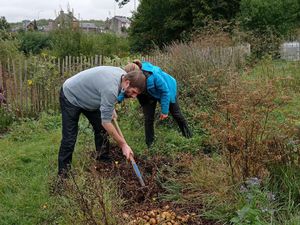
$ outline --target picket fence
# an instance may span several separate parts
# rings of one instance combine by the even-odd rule
[[[77,57],[67,56],[63,59],[41,56],[43,57],[33,57],[21,59],[8,59],[3,63],[0,62],[0,93],[5,96],[7,103],[5,107],[7,107],[11,110],[19,117],[29,117],[36,116],[43,111],[55,111],[59,110],[59,92],[64,81],[71,76],[83,70],[93,67],[102,65],[123,66],[127,63],[129,59],[117,59],[111,60],[100,55],[90,57],[81,56]],[[224,49],[218,53],[221,60],[228,60],[228,58],[244,57],[250,54],[250,46],[248,45],[242,46],[232,47]],[[168,57],[173,57],[166,54],[158,54],[154,56],[149,56],[139,57],[140,59],[149,61],[154,64],[161,65],[168,60]],[[208,51],[207,49],[203,51],[203,57],[200,57],[199,60],[204,60],[200,58],[207,58]],[[215,55],[210,58],[216,58]],[[0,107],[4,107],[3,105],[0,104]]]

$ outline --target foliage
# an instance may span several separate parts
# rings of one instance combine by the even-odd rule
[[[252,180],[250,179],[244,184],[246,185],[241,186],[240,195],[240,205],[241,203],[240,209],[238,209],[236,213],[237,215],[230,220],[233,224],[244,225],[248,224],[259,225],[266,225],[271,223],[274,219],[274,215],[276,211],[276,205],[274,201],[275,199],[272,193],[262,189],[259,184],[258,179],[253,178]]]
[[[227,76],[235,71],[237,71],[246,63],[245,59],[249,53],[248,54],[247,46],[218,46],[204,45],[204,40],[198,39],[196,42],[173,44],[165,48],[164,51],[160,51],[156,52],[160,59],[153,63],[158,65],[169,74],[175,77],[178,83],[178,97],[184,99],[185,105],[193,117],[193,121],[200,122],[199,117],[202,110],[205,111],[213,109],[215,105],[217,91],[220,87],[220,86],[228,81]],[[214,42],[217,43],[218,39],[216,38]]]
[[[255,31],[257,33],[263,33],[269,30],[275,33],[284,35],[288,33],[291,29],[295,28],[298,24],[299,15],[300,7],[299,1],[295,0],[268,0],[264,1],[256,0],[241,0],[240,17],[241,25],[247,30]]]
[[[57,86],[61,81],[60,72],[59,74],[58,68],[55,62],[55,57],[42,54],[42,56],[41,57],[37,56],[32,56],[28,57],[27,73],[30,74],[30,78],[31,79],[27,80],[27,84],[30,88],[33,85],[37,84],[43,86],[44,89],[48,91],[52,88],[58,88]]]
[[[252,52],[256,57],[260,58],[266,54],[270,54],[275,57],[279,57],[278,56],[279,47],[282,41],[282,39],[292,32],[299,24],[299,17],[300,5],[299,1],[295,0],[275,0],[277,1],[269,0],[265,1],[255,0],[241,0],[240,14],[238,18],[241,24],[241,27],[248,33],[247,37],[247,41],[251,44],[252,48]]]
[[[0,19],[0,40],[5,40],[10,38],[9,30],[10,28],[10,24],[7,22],[5,17],[1,16]]]
[[[1,106],[0,104],[0,133],[1,133],[7,130],[13,122],[15,118],[13,114],[7,107],[3,107],[3,105]]]
[[[8,31],[10,28],[10,24],[7,22],[5,17],[1,16],[0,19],[0,30],[4,30]]]
[[[52,47],[54,55],[55,56],[62,58],[66,56],[76,56],[80,55],[80,43],[81,33],[78,31],[74,31],[70,29],[64,29],[62,30],[57,30],[50,33],[50,38],[53,44]]]
[[[268,174],[267,165],[270,163],[276,163],[281,162],[288,163],[292,163],[295,156],[294,150],[289,147],[288,143],[293,137],[293,127],[287,119],[284,123],[277,120],[275,111],[287,102],[288,98],[277,91],[274,85],[275,81],[267,83],[263,83],[260,81],[243,81],[236,77],[231,77],[228,85],[221,87],[220,95],[218,98],[218,110],[211,116],[211,128],[209,128],[212,140],[217,142],[215,144],[220,145],[224,155],[227,159],[232,171],[232,177],[236,182],[240,179],[244,180],[250,176],[266,177]]]
[[[84,33],[80,31],[66,30],[59,30],[51,33],[50,38],[53,44],[50,53],[57,57],[62,58],[66,56],[78,56],[83,55],[88,56],[101,55],[110,57],[114,55],[122,56],[126,56],[129,51],[129,47],[127,39],[122,37],[118,37],[114,34],[106,33],[108,34],[100,34]]]
[[[8,39],[6,40],[1,40],[0,38],[0,60],[5,66],[5,62],[6,64],[8,58],[12,58],[16,59],[24,56],[20,53],[18,49],[20,45],[19,41],[17,40]]]
[[[49,38],[47,34],[39,32],[21,32],[19,35],[18,39],[20,40],[20,51],[22,51],[26,54],[38,54],[44,49],[50,48],[51,47],[51,43]]]
[[[268,184],[268,187],[277,198],[280,209],[280,214],[278,214],[277,219],[279,223],[284,223],[289,218],[293,218],[299,212],[300,200],[300,194],[299,187],[300,183],[299,172],[300,170],[299,165],[274,164],[269,167],[270,172],[270,176]]]
[[[133,15],[132,22],[129,34],[130,34],[131,46],[134,51],[138,51],[147,52],[155,46],[161,47],[177,40],[188,40],[193,30],[201,28],[210,20],[218,20],[222,19],[229,20],[233,18],[238,11],[239,7],[239,0],[231,1],[224,0],[217,3],[213,1],[197,0],[187,2],[182,0],[172,0],[164,1],[160,0],[150,1],[142,0],[135,14]]]
[[[118,3],[120,4],[118,4],[120,8],[125,5],[129,2],[131,1],[129,0],[120,0],[122,1],[118,0],[114,0]]]
[[[94,171],[91,173],[85,173],[75,177],[72,173],[70,180],[65,182],[64,193],[65,191],[65,201],[61,209],[66,215],[67,219],[70,223],[89,224],[105,224],[107,225],[122,224],[122,217],[119,216],[119,213],[123,203],[124,203],[119,195],[118,191],[116,187],[116,182],[112,179],[106,179],[100,176]]]
[[[227,221],[232,217],[232,213],[236,208],[236,198],[235,194],[236,188],[232,185],[230,177],[230,172],[225,160],[217,154],[213,154],[210,156],[202,155],[195,157],[190,167],[190,172],[188,180],[189,193],[186,195],[190,195],[190,201],[195,202],[200,202],[203,206],[201,213],[207,218],[218,220]]]

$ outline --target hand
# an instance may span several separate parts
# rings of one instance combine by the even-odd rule
[[[130,160],[130,157],[133,156],[134,156],[134,154],[131,148],[127,144],[123,144],[125,145],[121,147],[122,149],[123,155],[127,158],[125,159]]]
[[[161,114],[159,119],[161,120],[165,120],[168,116],[167,114]]]
[[[114,110],[112,116],[113,121],[115,118],[117,120],[118,117],[115,109]]]

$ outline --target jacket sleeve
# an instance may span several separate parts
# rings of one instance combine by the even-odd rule
[[[168,114],[169,110],[170,98],[170,92],[166,82],[163,79],[160,75],[156,75],[154,80],[155,84],[155,87],[160,94],[160,98],[161,110],[162,114]]]
[[[114,108],[114,106],[117,100],[117,96],[118,95],[107,88],[101,93],[101,101],[100,105],[101,119],[102,123],[104,123],[111,122]]]

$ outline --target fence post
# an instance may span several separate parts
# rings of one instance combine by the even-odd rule
[[[3,95],[5,98],[7,102],[7,78],[5,72],[4,66],[2,64],[0,60],[0,76],[2,81],[2,85]]]
[[[22,118],[23,116],[23,89],[22,91],[23,87],[22,70],[22,63],[20,58],[19,61],[19,88],[20,100],[19,105],[21,116]]]

